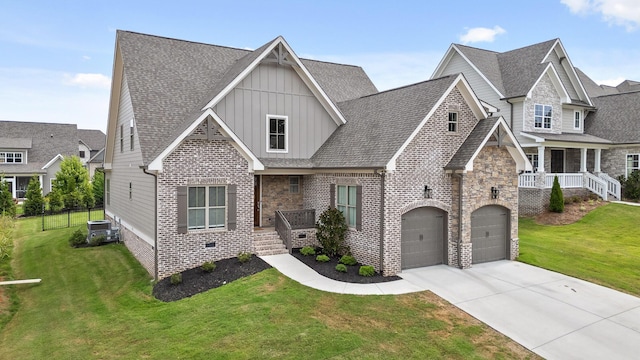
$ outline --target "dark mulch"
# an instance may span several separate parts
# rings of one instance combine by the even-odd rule
[[[335,268],[339,262],[339,258],[331,258],[329,262],[319,262],[315,260],[316,256],[315,255],[307,256],[300,254],[299,249],[293,249],[292,255],[308,266],[310,267],[320,274],[328,278],[344,282],[355,283],[376,283],[400,280],[401,278],[397,276],[388,276],[386,277],[376,272],[374,276],[367,277],[359,275],[358,271],[361,264],[359,264],[352,266],[347,266],[347,272],[345,273],[337,271]]]
[[[198,267],[191,269],[182,272],[182,283],[175,285],[170,284],[170,276],[159,281],[153,288],[153,294],[157,299],[167,302],[179,300],[226,284],[238,279],[258,273],[272,267],[257,256],[252,256],[250,261],[244,263],[240,263],[237,258],[233,258],[216,261],[216,267],[214,271],[209,273],[202,270]]]

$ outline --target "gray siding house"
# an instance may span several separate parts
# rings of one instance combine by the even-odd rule
[[[347,242],[356,258],[389,276],[408,268],[440,264],[465,268],[480,262],[515,258],[518,253],[518,173],[531,170],[531,166],[504,116],[489,116],[463,74],[453,74],[379,93],[361,67],[300,59],[281,36],[252,51],[122,31],[117,31],[106,147],[104,154],[106,215],[121,226],[123,241],[150,274],[159,279],[208,262],[237,256],[240,251],[266,255],[316,243],[314,224],[321,212],[332,206],[342,210],[349,226]]]
[[[521,214],[537,214],[547,206],[553,178],[557,175],[566,195],[593,192],[605,199],[620,198],[620,184],[614,177],[621,174],[611,162],[611,153],[606,153],[617,146],[618,139],[605,131],[588,131],[594,121],[594,116],[602,119],[616,116],[599,110],[593,92],[597,91],[599,95],[613,90],[599,87],[574,67],[560,40],[555,39],[501,53],[453,43],[431,77],[436,78],[450,74],[463,73],[487,110],[505,118],[533,166],[534,171],[521,174],[519,178]],[[625,82],[625,89],[635,87],[635,82]]]

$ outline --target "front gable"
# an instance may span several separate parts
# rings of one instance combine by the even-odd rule
[[[558,76],[571,99],[579,100],[591,105],[592,104],[588,95],[569,57],[560,40],[558,39],[547,55],[543,58],[542,63],[548,62],[553,64]]]

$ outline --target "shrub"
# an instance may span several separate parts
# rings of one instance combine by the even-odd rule
[[[338,272],[341,272],[345,273],[347,272],[347,268],[345,264],[337,264],[335,268]]]
[[[16,205],[13,200],[11,192],[10,193],[9,187],[5,180],[0,175],[0,215],[8,216],[11,217],[15,217],[16,213]]]
[[[251,258],[252,254],[247,252],[239,252],[237,256],[239,262],[241,263],[245,263],[251,260]]]
[[[27,197],[23,204],[23,211],[25,216],[32,216],[40,214],[42,210],[44,203],[44,199],[42,193],[38,176],[34,175],[29,181],[25,197]]]
[[[328,262],[330,260],[329,256],[322,254],[323,255],[319,255],[316,257],[316,261],[321,262]]]
[[[69,242],[70,246],[74,247],[78,247],[86,244],[87,242],[87,234],[84,233],[81,229],[77,229],[71,236],[69,240]]]
[[[13,218],[6,216],[2,216],[0,213],[0,260],[10,257],[11,250],[13,243],[13,235],[14,222]]]
[[[91,237],[89,240],[89,245],[93,247],[101,245],[102,243],[106,241],[106,235],[98,235]]]
[[[300,253],[305,256],[314,255],[316,254],[315,250],[313,247],[309,246],[306,246],[300,249]]]
[[[561,188],[557,176],[555,176],[551,192],[549,209],[551,212],[562,213],[564,210],[564,200]]]
[[[181,283],[182,283],[182,274],[180,273],[175,273],[171,275],[170,279],[170,283],[173,285],[177,285]]]
[[[350,255],[345,255],[340,258],[339,263],[347,265],[352,266],[357,264],[356,258]]]
[[[330,256],[336,256],[344,252],[347,248],[343,245],[346,232],[348,229],[345,218],[341,211],[335,208],[329,208],[321,214],[317,223],[316,224],[316,236],[323,249],[323,252]]]
[[[626,178],[623,176],[618,177],[619,182],[620,181],[622,189],[622,195],[625,199],[632,200],[636,200],[634,201],[640,200],[640,171],[635,170]]]
[[[48,201],[49,206],[49,210],[54,213],[60,212],[64,207],[64,204],[62,196],[60,190],[53,189],[49,194],[48,194],[46,198]]]
[[[217,265],[212,261],[207,261],[201,265],[201,269],[205,272],[210,273],[214,271]]]
[[[359,275],[362,276],[368,276],[366,277],[372,276],[375,274],[375,270],[373,266],[368,265],[364,265],[359,268]]]

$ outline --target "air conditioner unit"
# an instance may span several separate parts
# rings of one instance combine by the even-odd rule
[[[119,241],[120,238],[119,233],[119,227],[112,228],[110,220],[97,220],[95,221],[88,221],[87,224],[88,231],[87,242],[90,242],[90,239],[96,236],[105,236],[105,242],[110,242]]]

